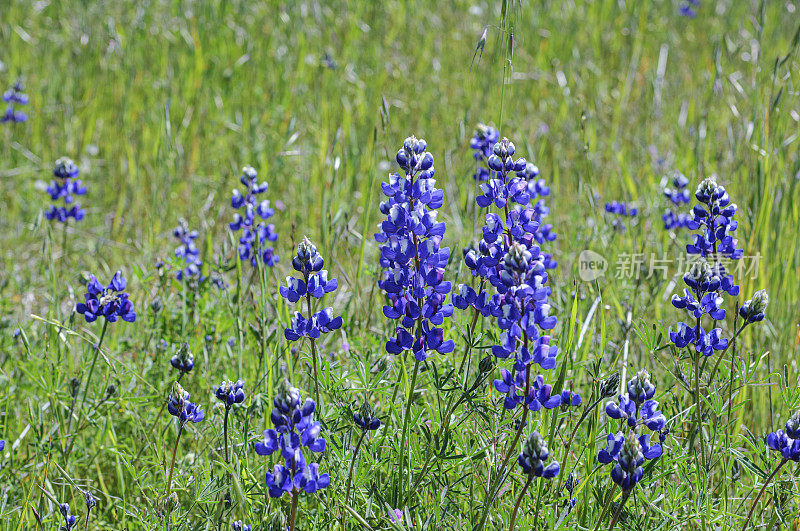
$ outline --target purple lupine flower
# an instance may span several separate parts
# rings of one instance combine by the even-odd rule
[[[690,218],[689,214],[685,212],[675,211],[691,201],[691,195],[687,188],[689,181],[682,173],[675,171],[669,179],[672,187],[664,186],[663,193],[673,206],[665,210],[665,212],[662,216],[665,230],[672,230],[686,227],[687,223]]]
[[[446,229],[445,223],[437,221],[438,209],[443,205],[443,191],[435,187],[433,155],[426,151],[427,145],[425,141],[412,136],[405,140],[403,146],[397,153],[396,160],[403,173],[390,173],[389,182],[382,182],[382,190],[388,199],[380,204],[380,210],[386,217],[374,237],[381,245],[380,265],[386,270],[378,285],[386,294],[387,302],[382,311],[387,318],[398,321],[394,335],[385,345],[386,351],[392,354],[400,354],[411,349],[417,361],[425,360],[431,350],[444,354],[454,351],[453,340],[444,340],[441,324],[452,315],[453,305],[444,302],[451,289],[451,283],[443,279],[445,266],[450,254],[449,248],[440,246]]]
[[[364,431],[373,430],[377,430],[381,424],[380,420],[368,403],[364,402],[358,411],[354,412],[353,417],[357,425]]]
[[[625,223],[624,218],[629,217],[634,217],[638,215],[638,208],[632,206],[624,202],[612,201],[605,204],[605,212],[611,215],[611,224],[614,229],[618,231],[623,232],[627,230],[627,226]]]
[[[697,16],[697,12],[696,8],[700,6],[700,0],[687,0],[682,2],[679,9],[679,14],[684,17],[689,18],[694,18]]]
[[[499,141],[499,132],[493,127],[479,123],[470,141],[470,146],[474,151],[473,155],[476,161],[476,171],[473,175],[473,179],[477,181],[489,181],[491,173],[487,165],[487,159],[491,156],[493,146]]]
[[[303,454],[304,448],[311,452],[319,453],[325,450],[326,442],[321,436],[321,424],[313,420],[316,404],[310,397],[303,401],[299,390],[284,381],[279,387],[273,402],[275,406],[270,417],[275,428],[263,431],[263,439],[255,444],[255,451],[260,455],[271,455],[279,450],[284,460],[284,465],[276,464],[272,472],[266,472],[266,482],[270,497],[279,498],[285,491],[297,496],[301,490],[310,494],[327,487],[331,482],[328,473],[320,474],[318,463],[307,463]]]
[[[203,263],[199,256],[199,251],[195,243],[199,235],[196,230],[189,230],[188,223],[185,219],[180,218],[177,227],[173,230],[173,234],[180,244],[174,251],[175,257],[185,264],[177,270],[175,276],[178,281],[193,279],[201,283],[205,278],[201,272]]]
[[[562,408],[575,407],[579,407],[582,403],[582,398],[580,394],[571,390],[564,390],[561,394],[561,404]]]
[[[557,347],[550,345],[550,337],[544,332],[556,326],[556,317],[550,315],[548,276],[546,270],[557,266],[551,255],[542,252],[540,245],[556,239],[551,226],[542,222],[549,212],[542,199],[550,193],[536,166],[522,158],[514,159],[515,145],[505,137],[492,147],[492,154],[486,159],[490,174],[488,181],[478,183],[479,193],[475,202],[481,207],[503,209],[485,214],[482,239],[464,250],[464,263],[480,281],[479,289],[462,284],[452,298],[453,305],[460,309],[473,308],[485,316],[494,316],[501,331],[498,343],[491,348],[495,357],[503,359],[514,357],[513,370],[501,369],[501,379],[494,380],[495,388],[505,395],[504,406],[510,410],[520,405],[534,411],[561,405],[561,394],[551,395],[550,385],[544,385],[542,375],[527,377],[533,363],[546,371],[556,366]]]
[[[124,291],[127,285],[126,280],[118,270],[106,288],[101,285],[94,275],[91,275],[87,284],[87,292],[85,296],[85,302],[76,304],[76,311],[84,316],[87,322],[92,322],[102,316],[107,322],[116,322],[119,318],[127,322],[133,322],[137,319],[134,306]]]
[[[638,435],[637,431],[643,426],[652,431],[659,433],[659,440],[666,424],[666,418],[658,408],[658,402],[651,399],[655,394],[655,387],[650,380],[650,376],[645,369],[641,369],[627,384],[626,392],[620,395],[616,403],[611,401],[607,403],[605,409],[608,417],[615,420],[624,420],[627,436],[622,432],[607,434],[607,446],[599,451],[597,459],[602,464],[616,463],[611,473],[611,479],[626,491],[631,490],[642,477],[643,473],[642,465],[645,459],[653,459],[662,455],[662,447],[658,444],[650,444],[651,434]]]
[[[642,424],[652,431],[657,432],[663,429],[666,424],[666,418],[658,408],[658,402],[652,399],[655,393],[655,386],[651,383],[649,374],[645,369],[641,369],[627,384],[627,392],[619,395],[617,402],[609,401],[605,407],[606,414],[612,419],[625,421],[630,429],[634,429]]]
[[[97,502],[98,503],[96,499],[91,493],[87,491],[85,495],[85,500],[87,508],[87,513],[97,506]]]
[[[790,417],[783,430],[778,430],[767,435],[766,440],[767,446],[772,450],[780,452],[783,458],[797,462],[800,462],[800,412],[797,412]]]
[[[190,421],[196,423],[201,422],[204,418],[204,413],[201,407],[189,401],[190,394],[177,382],[174,382],[167,404],[167,408],[170,414],[178,419],[181,427]]]
[[[692,344],[696,350],[706,356],[727,348],[729,341],[722,336],[722,331],[719,327],[707,332],[703,327],[702,318],[707,315],[714,323],[725,318],[726,314],[723,295],[738,296],[739,288],[723,264],[723,260],[739,260],[743,255],[743,250],[737,247],[738,243],[735,237],[737,223],[733,218],[737,209],[736,204],[731,204],[726,190],[712,178],[706,178],[698,187],[695,196],[698,202],[692,210],[692,218],[687,221],[686,227],[691,230],[700,230],[700,234],[693,234],[691,244],[687,244],[687,254],[699,256],[683,278],[687,287],[683,296],[673,295],[672,305],[687,312],[694,321],[690,324],[679,322],[675,331],[670,330],[671,341],[680,349]]]
[[[245,166],[239,181],[245,186],[244,193],[234,188],[231,199],[231,205],[234,209],[243,211],[234,213],[234,221],[229,224],[230,230],[235,233],[241,230],[242,234],[239,238],[238,252],[241,260],[248,260],[254,268],[259,260],[268,267],[274,267],[279,260],[279,256],[274,253],[274,248],[267,243],[277,241],[277,235],[274,225],[265,222],[275,214],[268,200],[260,200],[257,196],[266,192],[268,188],[268,182],[259,183],[256,170],[250,166]],[[261,221],[257,222],[256,215]]]
[[[75,196],[86,195],[86,189],[82,184],[81,180],[76,178],[79,174],[79,170],[76,164],[69,158],[63,157],[57,160],[54,167],[53,174],[56,178],[51,183],[46,190],[53,202],[63,200],[65,206],[52,205],[45,213],[46,219],[65,223],[70,217],[80,222],[85,216],[85,211],[75,200]]]
[[[549,458],[549,453],[547,443],[537,431],[533,431],[528,437],[526,441],[523,445],[522,450],[518,457],[518,462],[524,474],[538,477],[549,478],[555,477],[560,472],[560,466],[558,462],[552,460],[548,465],[546,462]]]
[[[21,80],[17,80],[11,88],[4,92],[2,98],[7,104],[5,111],[0,118],[0,122],[5,123],[19,123],[28,121],[28,115],[24,112],[19,110],[14,106],[23,106],[29,104],[29,98],[24,92],[24,86]]]
[[[607,447],[598,452],[598,461],[602,464],[616,463],[611,472],[611,479],[625,491],[632,490],[641,479],[644,472],[642,466],[646,459],[653,459],[661,456],[663,452],[660,444],[650,444],[650,434],[638,436],[630,435],[626,438],[622,433],[607,435]]]
[[[176,351],[174,355],[171,357],[170,362],[172,366],[183,374],[189,373],[193,369],[194,363],[194,358],[188,342],[184,342]],[[164,343],[166,343],[163,339]],[[166,349],[165,345],[164,349]]]
[[[740,307],[739,312],[740,316],[745,320],[745,323],[751,323],[758,322],[764,319],[766,310],[769,303],[769,296],[765,290],[759,290],[754,293],[752,298],[748,300]]]
[[[324,260],[313,243],[306,237],[299,243],[297,253],[292,262],[294,269],[302,274],[302,278],[287,276],[285,286],[281,286],[279,290],[282,297],[293,304],[304,298],[310,308],[313,297],[319,299],[338,288],[338,281],[334,278],[329,278],[327,270],[322,269],[324,265]],[[342,317],[334,317],[332,307],[326,307],[307,318],[299,311],[294,313],[289,327],[285,329],[284,336],[289,341],[296,341],[303,337],[317,339],[322,335],[342,327]]]
[[[230,408],[235,404],[241,404],[245,399],[244,382],[241,378],[235,382],[227,381],[223,381],[221,385],[217,387],[215,394],[216,398],[223,402],[226,408]]]
[[[77,527],[77,516],[70,514],[70,507],[68,503],[63,503],[59,505],[59,511],[63,518],[65,523],[65,525],[61,527],[61,531],[70,531]]]
[[[250,531],[252,530],[252,526],[247,524],[245,524],[240,520],[236,521],[234,521],[231,525],[232,531]]]

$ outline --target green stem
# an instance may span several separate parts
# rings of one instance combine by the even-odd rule
[[[165,503],[168,503],[168,499],[170,495],[171,491],[171,486],[173,475],[176,458],[177,450],[179,442],[183,429],[183,424],[179,424],[179,428],[178,432],[173,449],[173,452],[171,462],[170,469],[167,482],[167,486],[165,499]]]
[[[513,531],[515,524],[516,517],[519,507],[524,496],[534,476],[533,474],[529,474],[526,482],[521,493],[517,500],[511,515],[509,526],[509,531]],[[536,517],[536,515],[533,516]]]
[[[403,420],[403,425],[401,441],[401,452],[399,458],[399,470],[401,475],[400,482],[401,486],[405,483],[405,478],[406,452],[406,444],[408,427],[411,405],[418,375],[420,362],[419,360],[415,360],[415,363],[409,388]]]
[[[230,407],[226,407],[225,410],[224,421],[223,425],[224,443],[225,459],[226,463],[229,463],[228,440],[228,420],[230,409]]]
[[[600,516],[598,519],[594,528],[594,531],[598,530],[607,511],[610,505],[614,495],[617,485],[616,483],[613,483],[607,499]]]
[[[295,527],[297,514],[297,510],[299,498],[299,493],[297,489],[293,489],[292,494],[292,500],[291,515],[290,526],[289,531],[295,531]]]
[[[764,492],[767,486],[773,478],[779,471],[788,461],[788,459],[784,458],[765,481],[762,487],[759,491],[749,511],[741,531],[746,531],[754,510],[760,498]]]
[[[611,523],[609,527],[609,531],[612,531],[618,520],[620,516],[625,503],[630,496],[632,490],[628,490],[623,493],[623,497],[612,519]]]

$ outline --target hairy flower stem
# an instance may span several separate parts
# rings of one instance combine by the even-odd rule
[[[173,475],[176,458],[177,450],[179,442],[183,429],[183,424],[179,423],[179,427],[177,436],[173,447],[173,451],[170,468],[168,476],[165,500],[168,499],[171,492],[171,486]]]
[[[295,526],[296,522],[297,512],[299,497],[299,491],[295,488],[293,488],[292,493],[292,498],[291,515],[289,531],[295,531]],[[294,469],[293,471],[293,477],[294,475]]]
[[[773,471],[770,475],[765,481],[758,493],[750,509],[742,527],[742,531],[746,531],[748,527],[750,521],[754,510],[760,498],[766,489],[766,488],[770,482],[776,475],[780,470],[789,460],[784,458]]]
[[[598,530],[607,511],[610,506],[611,502],[612,501],[617,487],[617,483],[612,483],[612,487],[602,511],[598,519],[594,528],[594,531]]]
[[[229,418],[230,407],[226,407],[225,412],[223,425],[224,445],[225,459],[226,463],[229,463],[228,438],[228,416]]]
[[[633,491],[632,489],[623,492],[623,496],[609,526],[609,531],[612,531],[616,524],[621,514],[623,507]]]
[[[516,516],[520,505],[522,500],[534,477],[534,474],[529,474],[526,482],[516,502],[510,518],[510,521],[508,531],[513,531],[515,524]]]
[[[405,482],[405,467],[407,459],[406,444],[409,419],[412,400],[419,370],[420,361],[416,359],[413,371],[410,385],[407,397],[403,420],[403,427],[402,431],[399,461],[400,483],[401,487]]]
[[[705,470],[706,464],[705,443],[702,431],[702,398],[700,394],[700,388],[699,384],[700,378],[700,358],[701,354],[699,350],[695,349],[694,354],[694,359],[695,365],[694,369],[695,383],[696,413],[696,422],[695,431],[699,439],[701,451],[701,463],[703,470]],[[697,335],[699,338],[700,321],[700,317],[697,320]]]
[[[361,434],[359,438],[355,447],[349,469],[348,476],[346,484],[346,494],[344,499],[344,503],[346,506],[349,502],[349,498],[352,478],[354,467],[355,462],[360,448],[366,435],[367,431],[362,429]],[[343,510],[342,513],[342,529],[345,529],[345,515]]]
[[[491,488],[487,491],[487,495],[479,522],[473,529],[478,530],[483,529],[487,517],[489,509],[493,503],[496,492],[499,488],[503,476],[503,472],[506,468],[517,445],[520,439],[521,434],[525,427],[529,410],[527,406],[523,404],[523,412],[518,429],[513,440],[509,446],[502,464],[498,470],[498,475],[492,484]],[[526,368],[526,388],[525,395],[527,398],[530,388],[530,364]],[[527,335],[524,342],[527,344]]]
[[[312,363],[315,386],[315,400],[319,408],[320,403],[319,394],[319,384],[317,364],[317,350],[314,338],[309,338],[312,352]],[[312,319],[312,309],[311,296],[308,292],[306,296],[308,312],[308,320]],[[306,283],[308,283],[308,276],[306,273]]]

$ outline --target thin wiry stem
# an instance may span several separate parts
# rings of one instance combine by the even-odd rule
[[[742,531],[746,531],[754,510],[760,498],[766,489],[767,486],[779,471],[789,460],[784,458],[765,481],[758,493],[750,509],[742,527]]]

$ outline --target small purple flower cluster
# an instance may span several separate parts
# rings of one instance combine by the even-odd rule
[[[303,454],[303,447],[312,452],[319,453],[325,451],[326,441],[320,437],[321,425],[313,420],[316,405],[312,399],[308,398],[303,402],[299,390],[284,381],[277,391],[274,401],[274,406],[270,418],[275,428],[263,431],[263,439],[255,444],[255,451],[260,455],[270,455],[277,451],[281,453],[285,464],[275,464],[273,472],[266,472],[266,482],[270,497],[278,498],[288,491],[295,497],[302,490],[310,494],[327,487],[331,482],[328,473],[320,474],[318,463],[307,463]]]
[[[626,392],[620,395],[617,402],[608,402],[605,407],[608,418],[625,421],[621,426],[626,432],[608,433],[607,438],[607,446],[599,451],[597,459],[602,464],[615,463],[611,473],[611,479],[625,491],[630,491],[641,479],[644,472],[642,466],[646,459],[653,459],[662,455],[662,448],[660,444],[650,444],[651,434],[640,434],[636,431],[643,426],[654,432],[660,432],[665,428],[666,418],[658,409],[658,402],[652,399],[655,393],[655,387],[651,382],[647,371],[643,368],[628,382]]]
[[[190,349],[189,343],[185,341],[177,350],[170,360],[171,365],[181,373],[178,379],[180,380],[184,374],[188,374],[193,369],[194,363],[194,357]]]
[[[721,307],[724,302],[723,293],[733,296],[739,295],[739,287],[734,282],[733,276],[727,272],[720,260],[739,260],[743,255],[743,250],[738,248],[734,234],[738,224],[733,218],[737,208],[735,204],[730,204],[727,192],[712,178],[706,178],[699,186],[695,194],[699,203],[693,208],[692,217],[685,225],[691,230],[701,229],[701,234],[693,234],[693,243],[687,245],[687,254],[700,256],[683,278],[689,289],[684,289],[684,296],[674,295],[672,299],[673,306],[686,311],[694,321],[691,325],[680,321],[675,331],[670,330],[670,340],[680,349],[692,344],[696,350],[706,356],[711,356],[714,351],[726,350],[729,339],[723,338],[721,328],[713,328],[709,333],[704,330],[701,319],[706,314],[715,322],[725,319],[726,311]]]
[[[309,318],[305,318],[300,311],[295,312],[292,318],[290,327],[285,329],[284,336],[289,341],[296,341],[303,337],[314,339],[319,339],[321,335],[340,328],[342,324],[342,318],[333,316],[333,308],[329,307],[312,314],[312,298],[321,299],[327,294],[337,289],[339,283],[335,278],[329,279],[327,270],[323,270],[324,260],[313,243],[308,238],[304,238],[298,246],[297,254],[292,261],[293,268],[303,274],[302,278],[286,276],[286,286],[281,286],[279,290],[282,297],[292,303],[298,303],[302,298],[306,300]]]
[[[246,187],[244,193],[234,188],[231,199],[231,204],[233,208],[238,210],[243,209],[243,215],[238,212],[234,214],[234,221],[228,225],[233,233],[243,230],[239,240],[238,252],[241,260],[248,260],[254,268],[259,258],[267,267],[273,267],[279,260],[279,256],[274,254],[274,248],[265,243],[277,241],[277,235],[273,224],[264,223],[275,214],[268,200],[259,200],[257,196],[266,192],[268,188],[268,182],[259,183],[256,170],[250,166],[245,166],[239,181]],[[256,223],[256,215],[263,221]]]
[[[691,200],[690,192],[687,188],[689,181],[682,173],[675,171],[670,179],[671,187],[667,186],[663,191],[664,195],[676,209],[680,209],[682,205],[689,203]],[[665,210],[665,212],[662,216],[665,230],[678,229],[686,226],[691,217],[686,212],[674,211],[672,207]]]
[[[499,141],[499,133],[497,129],[482,123],[479,123],[470,141],[470,146],[474,151],[473,155],[476,162],[476,171],[473,175],[473,179],[477,181],[488,181],[491,176],[491,172],[486,164],[488,159],[491,155],[493,146]]]
[[[694,18],[697,16],[697,12],[696,8],[700,7],[700,0],[686,0],[681,3],[679,10],[679,14],[684,17],[689,18]]]
[[[59,511],[63,518],[66,525],[60,527],[60,531],[71,531],[77,527],[77,515],[70,515],[70,505],[67,503],[63,503],[59,505]]]
[[[547,443],[537,431],[533,431],[528,437],[526,441],[523,445],[522,450],[518,457],[518,463],[525,475],[547,478],[552,478],[559,474],[560,466],[558,462],[552,460],[549,464],[545,464],[549,458],[549,453]]]
[[[73,218],[77,221],[84,219],[85,212],[78,203],[74,203],[74,196],[86,195],[86,189],[82,184],[81,180],[76,178],[79,174],[79,170],[76,164],[69,158],[63,157],[56,161],[53,174],[56,177],[46,189],[52,201],[63,200],[66,206],[60,206],[52,205],[49,210],[45,212],[46,219],[62,222],[67,222],[69,218]]]
[[[784,430],[778,430],[767,435],[766,439],[766,443],[769,448],[780,453],[783,458],[791,461],[800,462],[800,412],[796,412],[785,424]]]
[[[167,408],[170,414],[178,419],[181,428],[188,422],[198,423],[204,419],[204,413],[199,405],[189,401],[190,395],[178,382],[174,382],[167,404]]]
[[[128,299],[128,294],[124,292],[128,281],[122,276],[121,272],[117,271],[106,289],[101,285],[94,275],[91,275],[87,284],[87,292],[84,297],[85,301],[76,305],[76,311],[83,315],[87,322],[92,322],[102,316],[108,322],[114,322],[121,318],[125,322],[133,322],[137,319],[133,303]]]
[[[624,202],[612,201],[605,204],[605,212],[611,215],[611,226],[616,230],[620,232],[624,232],[628,229],[625,223],[625,217],[636,217],[638,214],[638,208],[632,206]]]
[[[235,382],[227,381],[223,381],[221,385],[217,387],[215,394],[216,398],[222,402],[223,402],[226,408],[230,408],[235,404],[239,404],[245,401],[244,381],[239,379]]]
[[[17,80],[11,88],[4,92],[2,97],[3,101],[8,104],[4,113],[0,118],[0,122],[5,123],[19,123],[28,121],[28,115],[24,112],[16,109],[14,105],[23,106],[29,104],[29,98],[24,92],[24,87],[21,81]]]
[[[382,310],[387,318],[399,321],[395,334],[386,344],[386,351],[395,355],[411,349],[417,361],[425,360],[431,350],[444,354],[454,351],[454,341],[444,339],[441,324],[453,313],[453,305],[444,303],[452,283],[443,280],[445,266],[450,255],[450,249],[440,246],[447,227],[444,222],[437,222],[437,210],[443,205],[443,191],[435,187],[433,155],[426,151],[427,145],[425,141],[412,136],[406,139],[396,155],[396,160],[403,172],[390,174],[388,182],[382,182],[383,193],[389,198],[381,203],[380,210],[387,217],[379,226],[375,239],[381,246],[380,265],[386,270],[378,285],[386,294],[388,302]]]
[[[543,254],[538,244],[555,238],[550,226],[542,225],[541,220],[547,213],[541,201],[532,207],[528,206],[534,198],[549,194],[549,189],[539,177],[538,169],[524,159],[514,159],[515,145],[505,138],[493,146],[487,162],[493,177],[478,185],[481,194],[475,200],[480,207],[494,206],[503,209],[503,217],[495,213],[486,214],[482,240],[464,251],[465,264],[480,281],[478,290],[463,283],[452,299],[454,306],[460,309],[471,307],[483,315],[495,317],[502,332],[499,344],[492,346],[493,355],[504,359],[513,356],[515,361],[512,371],[501,369],[501,379],[494,380],[495,388],[506,395],[504,405],[508,410],[522,404],[532,411],[560,406],[562,395],[551,395],[551,386],[545,383],[542,375],[531,376],[531,366],[536,363],[544,370],[555,368],[557,348],[550,346],[550,336],[541,332],[555,328],[556,317],[550,315],[548,276],[546,270],[557,266],[550,256]],[[489,295],[487,283],[494,287],[495,294]]]
[[[173,235],[181,243],[174,251],[175,257],[184,262],[185,266],[178,268],[175,274],[176,279],[180,281],[192,279],[202,282],[204,279],[201,272],[203,263],[199,256],[199,251],[194,241],[198,238],[198,232],[195,230],[190,230],[186,219],[180,218],[178,226],[174,229]]]

